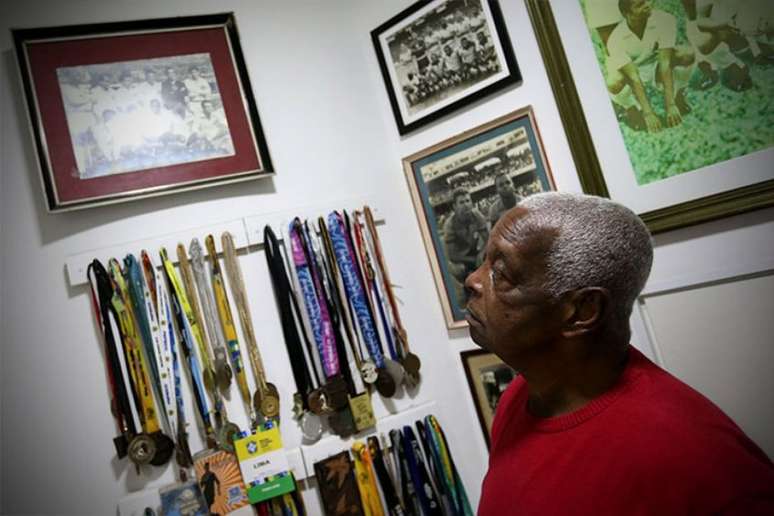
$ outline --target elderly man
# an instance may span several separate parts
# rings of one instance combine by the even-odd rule
[[[491,232],[483,264],[467,278],[469,323],[472,340],[494,353],[520,373],[501,397],[493,425],[489,469],[482,487],[479,515],[530,514],[548,515],[697,514],[774,514],[774,468],[770,460],[728,417],[703,396],[658,367],[629,344],[630,332],[628,321],[634,301],[648,279],[653,254],[649,233],[638,217],[626,208],[603,198],[570,194],[548,193],[529,196],[502,217]]]

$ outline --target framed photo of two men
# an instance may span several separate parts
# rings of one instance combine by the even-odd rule
[[[76,209],[195,188],[268,176],[272,169],[232,13],[47,28],[13,30],[16,53],[49,211]]]
[[[574,0],[561,3],[562,9],[552,9],[550,0],[525,0],[584,190],[622,202],[637,212],[655,233],[774,204],[774,1],[768,0]]]
[[[465,318],[468,293],[464,286],[465,278],[482,263],[489,232],[501,215],[526,195],[555,189],[531,107],[526,107],[493,120],[404,158],[403,165],[448,328],[459,328],[467,325]]]

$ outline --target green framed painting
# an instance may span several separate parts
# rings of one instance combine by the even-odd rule
[[[774,201],[774,58],[774,5],[763,0],[736,2],[711,0],[572,0],[554,13],[548,0],[525,0],[585,192],[608,196],[633,208],[655,233],[772,205]]]

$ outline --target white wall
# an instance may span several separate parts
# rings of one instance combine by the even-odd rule
[[[398,292],[412,345],[424,360],[424,379],[418,398],[396,400],[395,409],[429,400],[437,400],[436,414],[445,428],[472,503],[476,504],[488,457],[459,358],[459,351],[474,347],[464,331],[448,333],[400,164],[401,157],[528,104],[532,105],[558,189],[579,191],[579,185],[524,5],[521,0],[500,1],[525,82],[404,138],[397,135],[368,32],[411,2],[221,1],[113,2],[78,0],[63,3],[51,0],[0,3],[0,118],[2,122],[0,168],[0,298],[3,310],[0,321],[2,416],[0,457],[3,464],[1,513],[111,514],[122,495],[143,485],[162,485],[172,480],[172,470],[159,471],[152,479],[138,479],[114,455],[104,367],[85,288],[68,289],[63,268],[65,258],[74,253],[235,219],[247,215],[329,203],[332,209],[342,199],[374,198],[386,220],[381,233],[394,282],[404,286]],[[12,56],[9,27],[32,27],[190,14],[235,10],[258,106],[277,174],[273,180],[245,183],[73,213],[49,215],[45,211]],[[706,250],[738,249],[743,263],[749,250],[774,232],[774,209],[659,237],[653,281],[684,276],[697,269],[718,269],[723,263]],[[271,297],[263,257],[255,251],[242,259],[262,353],[285,401],[290,396],[292,379]],[[652,357],[645,323],[636,316],[634,343]],[[288,447],[296,446],[301,438],[289,417],[284,417],[283,435]],[[319,509],[313,496],[308,496],[311,508]]]

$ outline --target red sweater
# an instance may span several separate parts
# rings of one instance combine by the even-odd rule
[[[502,396],[493,423],[489,470],[484,480],[478,512],[480,516],[525,515],[635,515],[774,514],[774,466],[766,456],[721,410],[700,394],[655,365],[634,348],[630,348],[629,363],[615,387],[575,412],[551,418],[535,418],[526,411],[528,387],[522,377],[517,377]]]

